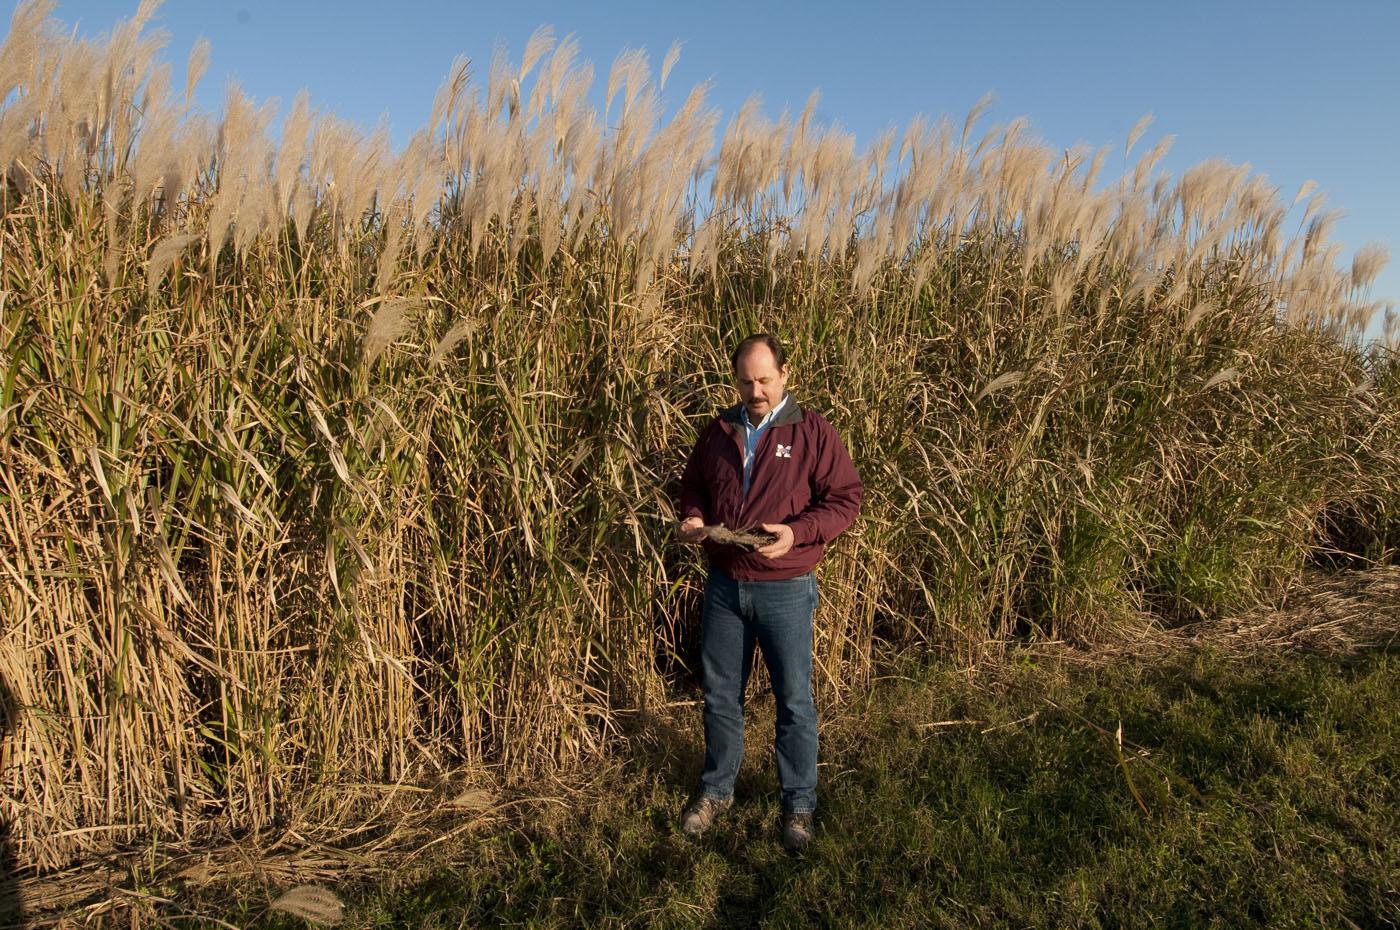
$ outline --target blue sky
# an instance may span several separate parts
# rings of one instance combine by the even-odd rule
[[[319,0],[166,0],[154,23],[172,33],[168,54],[179,76],[192,43],[202,35],[212,42],[212,63],[198,96],[205,110],[217,111],[227,79],[236,78],[254,98],[290,100],[305,87],[314,105],[369,126],[385,115],[398,143],[426,120],[433,96],[457,53],[468,55],[482,84],[494,46],[504,42],[516,62],[534,28],[550,23],[558,37],[575,32],[602,85],[615,54],[627,47],[645,47],[657,68],[673,40],[684,44],[664,96],[675,106],[698,81],[713,80],[712,102],[728,116],[754,91],[761,94],[770,115],[801,108],[812,89],[823,93],[817,116],[852,131],[862,143],[890,125],[903,127],[916,113],[960,118],[986,92],[996,94],[983,126],[1027,115],[1036,134],[1055,146],[1121,144],[1134,122],[1149,110],[1157,119],[1139,146],[1173,133],[1177,141],[1163,167],[1174,172],[1210,157],[1250,163],[1289,195],[1310,177],[1329,193],[1328,206],[1346,211],[1334,235],[1350,249],[1374,240],[1388,245],[1394,258],[1375,286],[1374,297],[1400,297],[1400,0],[1172,2],[944,2],[707,0],[689,3],[522,0],[518,2]],[[85,35],[100,33],[135,10],[136,0],[59,0],[56,16]]]

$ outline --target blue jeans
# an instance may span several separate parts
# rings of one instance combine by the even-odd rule
[[[752,666],[755,643],[761,647],[777,704],[775,743],[783,809],[787,812],[810,812],[816,809],[817,759],[817,716],[812,693],[812,617],[818,601],[818,587],[813,573],[778,581],[736,581],[713,567],[706,580],[702,619],[702,648],[705,754],[700,790],[704,796],[721,800],[731,797],[744,749],[744,694]]]

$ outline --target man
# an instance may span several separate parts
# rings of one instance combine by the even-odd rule
[[[757,334],[741,341],[730,359],[741,403],[722,411],[701,433],[682,476],[677,534],[681,541],[704,544],[709,561],[702,613],[702,654],[705,754],[699,794],[682,815],[682,829],[693,836],[704,832],[729,805],[744,746],[743,700],[756,642],[763,651],[777,705],[775,743],[782,794],[784,847],[797,853],[813,838],[817,777],[817,717],[812,695],[812,618],[819,595],[813,571],[826,545],[857,517],[863,489],[849,455],[831,424],[814,411],[802,407],[786,391],[789,369],[782,345],[770,334]],[[715,525],[734,531],[758,528],[771,536],[772,541],[752,549],[707,538]]]

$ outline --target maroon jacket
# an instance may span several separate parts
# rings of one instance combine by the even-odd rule
[[[800,576],[813,568],[823,555],[824,546],[854,521],[863,495],[862,483],[836,431],[822,415],[801,408],[789,394],[787,402],[758,439],[747,499],[743,492],[743,446],[742,404],[726,409],[702,430],[682,476],[678,510],[681,518],[700,516],[707,525],[720,524],[732,530],[758,527],[762,523],[788,523],[794,532],[794,546],[777,560],[734,546],[703,542],[712,565],[736,580],[778,580]]]

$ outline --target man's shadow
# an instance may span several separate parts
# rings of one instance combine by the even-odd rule
[[[676,585],[654,604],[651,627],[652,667],[664,683],[664,707],[644,709],[623,723],[635,761],[658,773],[672,787],[688,789],[698,776],[702,750],[695,736],[677,724],[691,713],[698,722],[700,711],[700,652],[699,629],[700,586],[693,583]],[[687,568],[676,552],[666,556],[668,577],[680,577]]]
[[[18,927],[22,925],[24,910],[18,883],[18,865],[12,837],[13,827],[5,812],[0,809],[0,927]],[[18,706],[4,677],[0,674],[0,772],[11,763],[12,755],[11,741],[18,726]]]
[[[629,716],[622,722],[634,763],[660,776],[669,786],[688,794],[698,789],[705,748],[702,730],[701,616],[703,605],[704,574],[677,558],[667,563],[669,577],[677,578],[690,573],[689,583],[672,585],[669,594],[655,602],[652,619],[652,666],[665,683],[667,707],[644,711]],[[771,734],[757,720],[765,720],[762,708],[771,706],[771,685],[761,648],[755,649],[745,694],[746,740],[771,740]],[[749,762],[740,769],[735,788],[738,796],[749,797],[762,793],[770,772]]]

